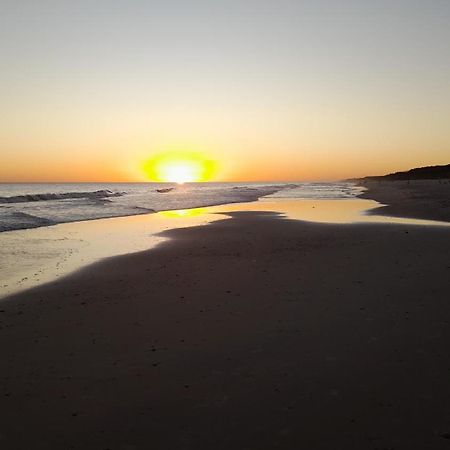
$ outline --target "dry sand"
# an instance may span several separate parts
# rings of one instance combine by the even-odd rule
[[[360,184],[368,188],[368,190],[360,196],[361,198],[372,199],[386,205],[371,211],[371,214],[390,215],[388,216],[416,218],[450,222],[450,180],[444,179],[440,180],[422,180],[400,181],[364,181]]]
[[[234,212],[231,218],[207,225],[164,232],[171,240],[150,251],[111,258],[88,267],[64,279],[22,293],[0,302],[0,445],[2,449],[170,450],[367,449],[450,449],[450,303],[450,229],[402,225],[343,225],[316,224],[284,219],[274,213]]]

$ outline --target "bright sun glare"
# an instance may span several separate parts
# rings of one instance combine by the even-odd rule
[[[171,152],[157,155],[144,163],[144,170],[148,178],[153,181],[172,182],[180,184],[187,182],[207,181],[212,177],[214,170],[214,163],[204,157],[200,154],[191,152]]]

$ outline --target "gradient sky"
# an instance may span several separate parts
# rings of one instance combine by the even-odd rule
[[[0,181],[143,181],[142,161],[166,150],[200,151],[217,162],[216,180],[295,180],[332,179],[382,173],[424,165],[450,163],[450,0],[377,0],[216,1],[60,0],[0,0]]]

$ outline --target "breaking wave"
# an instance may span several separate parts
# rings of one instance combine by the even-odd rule
[[[55,193],[33,194],[28,194],[5,197],[0,197],[0,203],[21,203],[56,200],[73,199],[101,199],[111,197],[117,197],[125,194],[122,192],[115,192],[108,190],[96,190],[98,191],[84,192],[71,192]]]

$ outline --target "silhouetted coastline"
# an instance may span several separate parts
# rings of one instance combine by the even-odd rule
[[[450,164],[442,165],[430,166],[415,168],[405,171],[397,172],[379,176],[368,176],[360,178],[353,178],[346,181],[364,182],[371,181],[396,181],[421,180],[446,179],[450,180]]]

